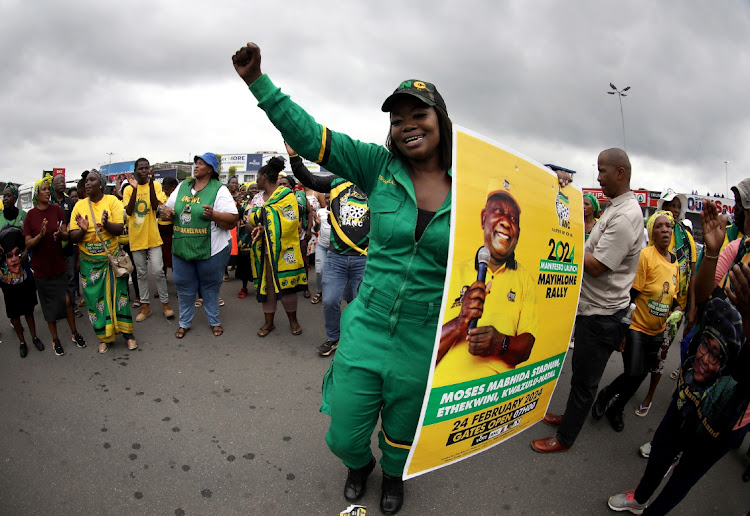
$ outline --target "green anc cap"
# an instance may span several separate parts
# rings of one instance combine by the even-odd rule
[[[443,98],[432,83],[414,79],[410,79],[402,82],[399,86],[384,102],[381,108],[383,112],[390,112],[398,95],[406,94],[417,98],[430,106],[438,106],[447,112],[447,109]]]

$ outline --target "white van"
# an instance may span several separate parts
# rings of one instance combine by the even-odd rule
[[[35,181],[33,181],[20,185],[19,190],[19,195],[17,205],[17,207],[27,212],[33,208],[33,192]],[[77,187],[77,181],[66,181],[66,193],[71,188]]]

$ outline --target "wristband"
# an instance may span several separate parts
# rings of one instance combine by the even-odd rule
[[[718,259],[719,255],[719,254],[718,251],[716,255],[709,255],[708,252],[705,252],[704,254],[704,258],[711,259]]]
[[[504,355],[507,351],[509,346],[510,341],[510,337],[506,334],[502,342],[501,348],[498,354],[500,356]]]

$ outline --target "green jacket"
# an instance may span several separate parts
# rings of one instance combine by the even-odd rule
[[[357,141],[344,134],[334,132],[317,122],[285,94],[264,74],[249,87],[266,114],[292,148],[301,155],[324,166],[333,173],[352,181],[368,195],[371,219],[367,264],[363,279],[364,283],[393,299],[392,311],[398,312],[402,304],[411,301],[432,304],[429,309],[434,317],[439,313],[447,264],[450,235],[451,194],[447,198],[428,225],[419,241],[415,241],[417,209],[413,184],[404,164],[395,159],[384,146]]]

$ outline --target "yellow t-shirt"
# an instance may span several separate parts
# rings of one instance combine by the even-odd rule
[[[117,236],[112,235],[101,226],[101,219],[103,211],[107,209],[109,221],[116,223],[123,223],[123,206],[120,200],[112,195],[103,195],[102,199],[96,203],[90,203],[93,208],[95,221],[100,230],[101,237],[106,243],[110,253],[114,253],[119,245]],[[89,199],[84,199],[77,202],[71,214],[70,230],[79,230],[80,228],[75,218],[79,215],[89,220],[89,227],[84,237],[78,244],[80,251],[89,255],[107,255],[101,242],[97,236],[91,218],[91,212]]]
[[[142,185],[138,184],[134,209],[132,216],[128,216],[128,225],[129,241],[131,252],[161,246],[162,242],[158,229],[158,224],[156,218],[156,206],[151,207],[150,190],[150,184]],[[163,191],[160,183],[155,181],[154,188],[157,200],[161,203],[166,202],[167,198]],[[123,206],[127,206],[133,194],[133,188],[126,188],[123,194]]]
[[[536,288],[533,277],[519,264],[516,270],[503,266],[494,273],[488,269],[485,283],[489,291],[485,298],[483,316],[479,319],[477,327],[492,326],[500,333],[511,336],[529,333],[536,336],[538,332],[538,308],[536,298]],[[433,382],[433,388],[486,377],[514,369],[500,357],[480,357],[471,354],[468,349],[468,341],[464,337],[450,348],[436,367]],[[449,322],[460,315],[463,294],[478,279],[473,260],[455,266],[451,278],[448,301],[450,305],[445,312],[444,321]]]
[[[641,250],[638,267],[633,286],[640,293],[635,300],[636,308],[632,315],[630,328],[649,335],[655,335],[665,330],[667,316],[670,312],[673,301],[676,297],[679,271],[678,264],[668,262],[653,245]]]

